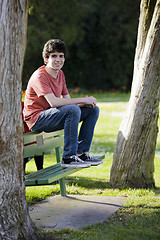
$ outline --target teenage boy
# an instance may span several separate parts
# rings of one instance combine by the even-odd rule
[[[24,108],[23,112],[25,121],[30,129],[33,131],[41,131],[50,132],[62,129],[64,129],[64,148],[62,162],[62,167],[71,167],[78,168],[89,167],[92,165],[98,165],[104,162],[94,158],[87,154],[90,148],[93,136],[95,124],[96,124],[99,114],[99,109],[96,105],[97,101],[93,96],[89,97],[88,96],[81,98],[70,98],[67,88],[63,71],[60,69],[64,66],[66,49],[65,48],[64,42],[58,39],[50,39],[44,46],[43,53],[42,53],[45,65],[36,70],[31,77],[28,83],[24,103]],[[82,120],[82,123],[78,137],[78,125]]]

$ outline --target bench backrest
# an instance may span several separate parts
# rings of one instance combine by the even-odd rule
[[[24,145],[24,157],[30,157],[39,156],[45,154],[50,154],[54,149],[58,147],[63,146],[63,142],[64,136],[63,138],[64,132],[63,130],[62,130],[49,133],[41,132],[42,133],[31,132],[28,127],[23,118],[23,113],[22,115],[23,123],[23,127]],[[24,107],[24,102],[22,102],[22,111]]]
[[[64,131],[62,130],[59,131],[57,131],[49,133],[42,132],[40,133],[28,132],[30,133],[24,133],[24,157],[32,157],[41,155],[46,154],[51,154],[54,150],[54,149],[64,145]]]

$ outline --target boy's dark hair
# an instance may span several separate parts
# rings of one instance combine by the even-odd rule
[[[49,56],[51,53],[58,52],[63,52],[65,56],[66,50],[64,42],[58,39],[52,39],[48,41],[47,41],[45,45],[44,46],[42,54],[43,58],[43,59],[45,58],[49,58]],[[46,63],[46,61],[44,60],[45,65]]]

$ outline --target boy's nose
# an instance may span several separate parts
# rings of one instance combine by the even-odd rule
[[[56,59],[58,62],[60,59],[60,57],[58,55]]]

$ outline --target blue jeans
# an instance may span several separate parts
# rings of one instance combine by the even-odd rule
[[[57,108],[57,112],[55,112],[55,109],[51,108],[48,109],[43,111],[40,115],[37,121],[31,130],[34,131],[39,131],[52,132],[58,130],[64,129],[64,147],[63,156],[64,158],[68,158],[73,155],[84,153],[89,151],[91,144],[93,136],[94,130],[95,125],[99,116],[99,108],[96,106],[95,108],[85,107],[80,108],[78,105],[66,105]],[[80,126],[79,137],[78,134],[78,126],[80,121],[82,121],[81,128]]]

